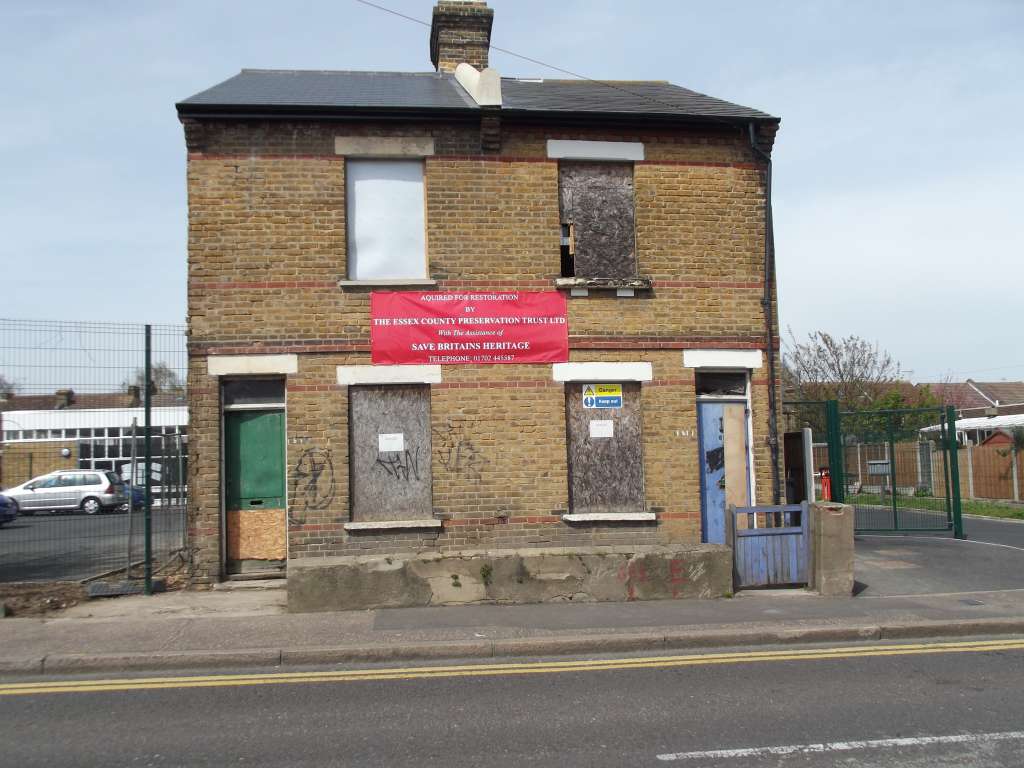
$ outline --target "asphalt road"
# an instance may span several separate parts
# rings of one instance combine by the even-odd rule
[[[964,516],[964,532],[968,539],[1024,548],[1024,521],[1001,520]]]
[[[22,766],[328,766],[625,766],[679,765],[718,768],[729,766],[1020,766],[1024,740],[1024,641],[1003,639],[972,652],[950,653],[933,645],[904,646],[902,655],[873,646],[845,646],[870,655],[845,658],[811,647],[800,660],[772,659],[763,648],[727,663],[722,656],[701,656],[668,663],[626,657],[570,669],[563,658],[547,669],[522,665],[490,670],[474,665],[447,672],[414,672],[362,667],[356,679],[334,670],[290,682],[202,678],[203,687],[180,688],[181,682],[140,682],[140,689],[57,692],[0,690],[0,738],[4,764]],[[777,651],[792,659],[794,648]]]
[[[857,534],[855,577],[858,583],[857,594],[861,597],[872,597],[981,592],[1024,589],[1024,522],[964,517],[966,540],[955,540],[948,534]]]
[[[0,528],[0,582],[23,581],[80,580],[124,566],[128,555],[128,517],[126,513],[107,513],[93,516],[74,514],[22,516]],[[182,546],[185,520],[179,510],[157,508],[153,510],[154,553],[167,553]],[[133,514],[132,559],[136,562],[141,559],[143,548],[143,523],[141,511]]]

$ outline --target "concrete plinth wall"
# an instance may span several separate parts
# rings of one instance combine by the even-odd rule
[[[723,597],[732,593],[732,556],[730,548],[718,545],[698,545],[684,548],[654,547],[475,551],[378,556],[362,556],[290,560],[288,578],[288,607],[290,612],[302,612],[481,603],[511,604],[568,601],[585,602]]]
[[[823,596],[833,597],[852,596],[854,584],[854,508],[850,505],[825,502],[810,505],[810,526],[812,561],[811,582],[809,586]]]

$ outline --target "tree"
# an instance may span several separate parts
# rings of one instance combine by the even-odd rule
[[[151,376],[154,387],[154,392],[171,393],[180,394],[184,392],[184,386],[177,372],[165,363],[157,362],[152,365]],[[133,386],[139,387],[141,392],[144,392],[145,380],[145,370],[140,368],[135,370],[134,374],[122,383],[122,388],[126,391]]]
[[[915,387],[906,380],[904,371],[896,360],[879,346],[854,335],[839,339],[823,331],[811,332],[803,343],[798,341],[790,328],[788,341],[783,343],[783,382],[787,398],[814,401],[837,399],[844,410],[871,410],[913,407],[930,407],[938,404],[928,387]]]
[[[4,375],[0,373],[0,395],[11,396],[16,392],[16,385]]]
[[[784,343],[783,356],[783,372],[784,386],[793,398],[801,400],[838,400],[843,408],[861,408],[876,401],[889,390],[896,387],[901,378],[901,367],[887,352],[856,336],[837,338],[823,331],[810,332],[805,342],[799,342],[790,328],[789,341]]]
[[[899,363],[878,345],[856,336],[837,338],[823,331],[810,332],[805,342],[798,342],[790,328],[789,340],[784,342],[782,375],[786,399],[800,401],[838,400],[842,411],[847,412],[843,419],[844,439],[858,442],[913,441],[919,439],[921,428],[937,423],[940,418],[936,408],[941,404],[927,386],[915,386],[906,379]],[[827,430],[822,406],[797,406],[790,409],[790,418],[802,426],[809,426],[819,435]],[[935,410],[901,413],[892,411],[917,408]]]

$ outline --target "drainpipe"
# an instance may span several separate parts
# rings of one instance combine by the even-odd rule
[[[772,208],[772,163],[770,154],[766,153],[757,144],[755,126],[752,122],[748,124],[750,145],[754,153],[764,161],[765,197],[765,220],[764,291],[761,303],[764,315],[766,348],[769,382],[768,394],[769,406],[769,444],[771,455],[772,489],[773,504],[780,504],[779,448],[776,394],[776,373],[775,338],[772,307],[772,300],[774,281],[774,238]]]

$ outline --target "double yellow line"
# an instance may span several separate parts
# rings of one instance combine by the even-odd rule
[[[407,680],[417,679],[586,672],[786,661],[804,661],[886,656],[1024,650],[1024,638],[997,640],[850,646],[796,650],[775,650],[592,660],[506,663],[306,672],[88,680],[0,684],[0,696],[10,696],[65,693],[87,693],[169,689],[252,686],[258,685]]]

